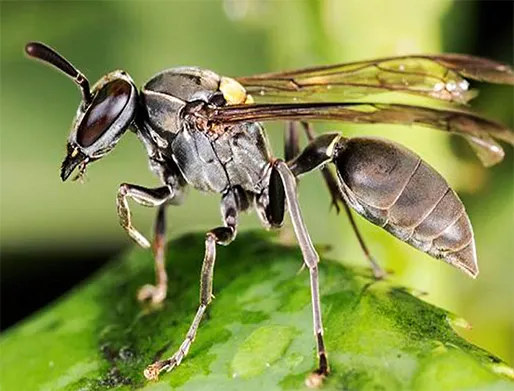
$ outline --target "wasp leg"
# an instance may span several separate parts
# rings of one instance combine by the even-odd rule
[[[287,122],[284,134],[284,158],[286,162],[287,162],[295,158],[300,153],[299,140],[299,130],[296,122]]]
[[[296,179],[293,173],[285,162],[278,160],[274,162],[273,169],[277,171],[281,178],[284,188],[286,202],[296,236],[302,252],[304,263],[309,268],[313,316],[313,320],[314,334],[316,339],[319,364],[318,368],[307,378],[306,384],[311,387],[319,386],[329,372],[329,366],[323,338],[323,331],[319,291],[318,267],[319,257],[313,245],[304,222],[299,206],[296,188]]]
[[[238,201],[235,192],[231,190],[223,196],[222,201],[222,209],[224,226],[213,229],[206,234],[204,259],[202,266],[200,284],[200,303],[195,316],[183,342],[173,356],[167,359],[157,361],[147,367],[144,372],[144,376],[148,379],[157,379],[160,373],[164,371],[170,371],[179,365],[188,352],[194,340],[201,321],[207,308],[213,297],[212,293],[213,275],[216,256],[216,245],[228,245],[235,239],[237,232]]]
[[[387,272],[380,266],[376,260],[371,254],[358,228],[352,213],[347,203],[344,200],[342,203],[356,237],[365,256],[371,266],[374,278],[377,280],[383,279],[387,276]]]
[[[166,298],[167,292],[167,275],[165,267],[165,249],[166,245],[165,241],[166,225],[166,218],[165,213],[167,204],[165,203],[159,206],[154,231],[154,239],[152,248],[155,261],[156,285],[147,284],[141,287],[137,293],[137,297],[139,301],[151,300],[152,303],[157,304],[162,302]]]
[[[366,258],[371,266],[374,278],[378,280],[384,278],[387,274],[384,269],[382,269],[370,252],[357,225],[353,215],[347,203],[344,199],[339,188],[337,181],[332,172],[327,166],[321,168],[322,175],[331,195],[332,200],[332,204],[336,209],[338,214],[340,210],[338,205],[339,201],[343,206],[360,246]],[[312,128],[311,124],[302,122],[308,141],[313,143],[318,136]]]
[[[119,188],[117,196],[117,211],[119,218],[120,225],[125,229],[131,238],[143,248],[150,248],[150,243],[139,231],[134,228],[132,224],[130,211],[127,198],[131,198],[136,202],[141,205],[149,207],[156,207],[161,205],[171,198],[173,194],[170,188],[166,186],[154,189],[150,189],[135,185],[129,184],[122,184]]]
[[[166,186],[154,189],[148,189],[140,186],[128,184],[122,184],[118,190],[117,201],[117,208],[120,224],[137,243],[145,248],[149,248],[151,243],[138,231],[132,225],[130,210],[128,204],[128,197],[132,198],[136,202],[141,205],[151,207],[159,207],[155,225],[155,234],[153,244],[153,252],[155,261],[156,285],[147,284],[140,288],[137,295],[138,300],[142,301],[147,300],[151,300],[155,304],[162,302],[165,298],[167,293],[167,276],[165,268],[165,229],[166,231],[165,216],[166,204],[172,202],[176,199],[179,200],[182,193],[180,188],[173,189],[172,187]]]

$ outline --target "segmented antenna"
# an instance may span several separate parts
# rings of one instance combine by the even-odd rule
[[[25,53],[29,56],[54,66],[55,67],[67,75],[78,85],[81,90],[85,103],[88,104],[92,101],[92,96],[90,90],[89,82],[85,76],[67,60],[52,48],[40,42],[28,42],[25,47]]]

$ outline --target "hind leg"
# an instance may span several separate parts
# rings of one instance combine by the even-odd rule
[[[341,203],[349,220],[361,248],[372,269],[375,279],[381,279],[385,277],[387,273],[382,269],[370,252],[359,230],[352,213],[348,205],[341,194],[338,183],[331,170],[323,163],[321,169],[324,181],[331,195],[332,205],[339,214],[339,203]],[[300,155],[299,142],[299,132],[294,123],[289,123],[286,129],[285,146],[285,154],[288,164],[292,165],[292,160]],[[332,148],[321,135],[323,141],[315,141],[318,137],[309,123],[301,122],[303,128],[310,143],[320,143],[321,151],[324,148]],[[300,175],[305,172],[313,170],[316,166],[309,168],[309,162],[304,162],[300,165],[305,171],[295,174]],[[321,154],[318,158],[321,162],[326,162],[324,158],[323,153],[315,148],[313,148],[312,154]],[[316,158],[311,164],[315,164]]]

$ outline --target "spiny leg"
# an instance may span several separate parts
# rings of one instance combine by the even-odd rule
[[[371,265],[374,277],[380,279],[384,278],[387,274],[384,269],[382,269],[370,252],[356,223],[353,215],[348,205],[342,196],[342,195],[336,180],[332,172],[327,166],[322,168],[322,174],[326,183],[332,198],[332,202],[336,205],[337,212],[339,213],[339,209],[337,205],[338,200],[343,206],[355,234],[362,250],[365,256]],[[303,122],[302,121],[302,125],[304,128],[308,139],[311,143],[317,136],[310,123]]]
[[[147,367],[144,372],[144,376],[148,379],[157,379],[160,373],[164,371],[170,371],[179,365],[188,352],[196,336],[201,321],[208,306],[212,300],[213,275],[216,256],[216,244],[227,245],[234,240],[237,230],[238,203],[235,193],[231,190],[223,196],[222,202],[222,209],[224,226],[213,229],[206,234],[204,259],[202,266],[200,284],[200,303],[195,316],[186,335],[184,340],[177,351],[168,359],[157,361]]]
[[[145,248],[149,248],[150,244],[146,238],[138,231],[132,225],[130,210],[128,204],[129,197],[139,204],[148,207],[159,207],[155,227],[155,235],[153,245],[153,250],[155,262],[156,276],[156,285],[144,285],[138,292],[137,296],[139,301],[151,299],[152,303],[156,304],[161,302],[165,299],[167,292],[167,276],[165,268],[165,229],[166,231],[165,216],[166,204],[181,199],[182,192],[182,188],[168,186],[152,189],[130,184],[122,184],[118,190],[117,203],[117,208],[120,224],[137,243]]]
[[[371,266],[375,279],[383,279],[387,274],[384,269],[383,270],[370,252],[368,247],[365,242],[363,236],[359,230],[353,215],[348,205],[342,195],[337,181],[332,172],[326,165],[321,170],[323,177],[332,199],[332,204],[336,209],[338,214],[340,210],[338,204],[341,203],[350,222],[352,228],[356,236],[360,246],[366,258]],[[309,142],[313,142],[318,137],[316,133],[313,129],[310,123],[301,122]]]
[[[167,275],[165,267],[165,249],[166,245],[165,241],[166,225],[166,218],[165,213],[167,205],[165,203],[159,206],[154,229],[154,239],[152,248],[155,261],[156,285],[147,284],[140,288],[137,295],[138,300],[141,301],[151,300],[155,304],[161,303],[166,298],[167,292]]]
[[[329,366],[323,338],[323,330],[319,292],[319,286],[318,267],[319,257],[313,245],[305,225],[299,206],[296,189],[296,179],[286,163],[280,160],[274,162],[274,169],[276,169],[280,176],[284,185],[285,197],[287,204],[289,213],[297,239],[301,249],[304,261],[310,272],[310,280],[312,304],[313,316],[313,325],[317,346],[317,352],[319,363],[318,367],[306,381],[308,386],[318,386],[329,372]]]
[[[136,229],[132,226],[131,214],[128,202],[128,198],[132,198],[136,202],[141,205],[149,207],[156,207],[161,205],[171,198],[173,194],[170,188],[166,186],[154,189],[150,189],[136,185],[130,184],[121,184],[118,190],[117,199],[117,211],[119,218],[120,225],[125,229],[131,238],[143,248],[150,248],[150,242]]]
[[[374,279],[378,280],[382,279],[387,276],[387,272],[381,267],[369,251],[367,246],[364,241],[363,237],[358,228],[352,213],[347,203],[343,201],[342,203],[356,237],[365,256],[369,262],[371,266],[373,273]]]

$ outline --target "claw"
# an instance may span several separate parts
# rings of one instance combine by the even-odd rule
[[[380,268],[372,268],[373,272],[374,279],[378,281],[381,280],[386,279],[388,275],[388,274],[384,269]]]
[[[150,284],[146,284],[139,289],[137,296],[138,301],[145,301],[150,300],[154,304],[158,304],[162,302],[166,298],[167,292],[166,286],[155,286]]]
[[[161,370],[162,369],[158,367],[157,363],[150,365],[144,370],[144,376],[149,380],[157,380],[159,376]]]
[[[150,365],[148,365],[144,371],[144,376],[149,380],[157,380],[160,373],[164,371],[169,372],[179,365],[183,357],[184,356],[180,350],[173,355],[170,359],[158,361]]]
[[[323,384],[324,381],[328,374],[327,372],[321,369],[319,369],[309,374],[309,375],[305,380],[305,385],[309,388],[320,388]]]
[[[379,264],[375,259],[375,258],[370,255],[368,255],[368,259],[371,265],[373,274],[375,280],[380,280],[384,279],[388,276],[388,272],[386,272],[383,268],[379,266]]]

